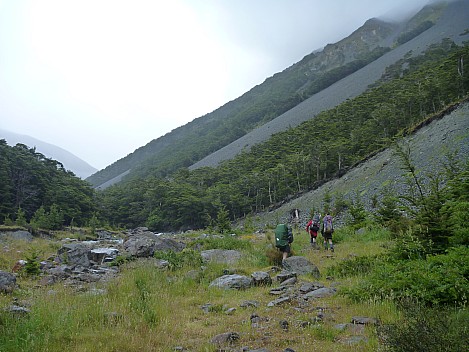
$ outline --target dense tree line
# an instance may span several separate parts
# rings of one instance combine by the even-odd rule
[[[421,23],[417,26],[417,27],[409,31],[402,34],[397,38],[396,42],[399,44],[403,44],[408,41],[412,39],[425,31],[433,26],[435,24],[431,21],[425,21]]]
[[[112,188],[100,194],[101,216],[116,225],[136,226],[144,223],[156,230],[164,230],[205,226],[223,205],[233,219],[267,208],[299,193],[315,188],[332,176],[342,173],[361,160],[388,145],[391,139],[411,129],[433,114],[465,97],[469,89],[469,69],[461,58],[469,55],[469,46],[459,47],[444,43],[446,51],[434,46],[426,55],[432,60],[418,59],[411,60],[411,68],[396,75],[389,75],[378,85],[354,99],[348,100],[335,108],[324,112],[299,126],[277,134],[264,143],[260,144],[215,168],[202,168],[190,172],[183,168],[176,172],[134,180]]]
[[[11,146],[7,145],[6,140],[0,139],[0,222],[7,223],[16,223],[22,225],[32,222],[43,228],[59,228],[63,225],[68,225],[72,223],[79,225],[85,224],[93,214],[95,206],[94,199],[94,191],[88,183],[75,176],[72,172],[65,170],[60,162],[46,157],[32,148],[22,144]]]

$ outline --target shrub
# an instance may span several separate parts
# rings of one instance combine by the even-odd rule
[[[234,236],[224,235],[225,236],[211,237],[204,238],[202,239],[198,239],[190,244],[191,247],[196,248],[200,248],[204,250],[213,249],[222,249],[226,250],[235,249],[247,249],[250,245],[248,241],[244,241]]]
[[[431,242],[425,243],[421,240],[419,236],[414,235],[414,231],[410,228],[406,231],[401,233],[401,236],[396,238],[394,244],[395,244],[390,253],[391,256],[397,259],[421,259],[425,258],[427,254],[431,253]]]
[[[116,266],[118,267],[128,262],[135,260],[136,258],[132,256],[128,255],[124,256],[125,255],[118,255],[111,263],[110,261],[110,266]]]
[[[272,246],[269,246],[266,250],[265,255],[270,266],[271,265],[280,266],[282,263],[282,252],[281,252],[276,248]]]
[[[344,294],[357,301],[383,299],[391,299],[397,301],[401,301],[405,299],[411,299],[427,306],[447,305],[452,306],[465,306],[467,302],[469,289],[469,283],[467,279],[469,272],[469,248],[463,247],[454,249],[445,254],[431,256],[426,260],[421,259],[415,260],[396,260],[382,261],[379,265],[375,266],[372,272],[355,286],[351,288],[342,290]]]
[[[167,260],[169,263],[169,269],[174,270],[185,267],[199,267],[202,265],[203,261],[200,253],[196,251],[187,248],[180,252],[168,251],[163,251],[155,252],[154,257],[160,259]]]
[[[402,319],[394,324],[379,326],[377,331],[381,341],[387,351],[402,352],[413,352],[424,351],[428,352],[437,351],[464,351],[469,345],[468,329],[469,323],[469,315],[466,310],[456,311],[430,308],[419,305],[414,302],[403,301],[407,303],[401,305],[404,315]]]
[[[380,260],[378,256],[360,256],[349,259],[347,259],[339,263],[333,265],[327,269],[327,275],[335,277],[347,277],[357,275],[362,275],[367,274],[372,271],[374,267],[380,263]]]
[[[28,276],[37,276],[41,273],[40,264],[39,258],[40,254],[39,252],[35,250],[31,250],[30,253],[26,254],[25,259],[26,257],[26,263],[23,268],[23,272]]]

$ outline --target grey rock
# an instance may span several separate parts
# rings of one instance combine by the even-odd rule
[[[65,244],[58,250],[58,254],[61,261],[69,265],[80,265],[88,268],[91,264],[88,256],[91,249],[90,245],[85,243],[68,243],[70,244]]]
[[[315,283],[307,282],[305,283],[304,283],[300,286],[299,291],[300,293],[305,294],[311,291],[313,291],[323,287],[325,286],[320,283],[316,282]]]
[[[298,281],[297,277],[292,277],[288,279],[283,281],[280,285],[281,287],[285,287],[294,286],[297,282]]]
[[[17,316],[24,316],[29,314],[30,312],[31,311],[27,308],[15,305],[13,305],[6,308],[5,309],[6,312],[13,314]]]
[[[232,250],[210,249],[212,250],[205,250],[201,252],[202,259],[206,262],[212,262],[228,264],[236,264],[243,254],[240,251]]]
[[[289,286],[282,286],[280,287],[274,288],[269,291],[270,294],[273,295],[281,295],[285,293],[287,291],[288,287]]]
[[[279,323],[280,328],[284,330],[288,330],[289,326],[289,322],[286,320],[281,320]]]
[[[281,272],[276,276],[276,280],[281,283],[282,282],[289,279],[297,276],[296,272],[286,271],[285,270]]]
[[[272,284],[272,279],[268,272],[255,272],[251,274],[251,276],[253,280],[253,285],[256,286],[268,286]]]
[[[240,275],[225,275],[220,277],[216,279],[210,283],[209,287],[215,287],[227,289],[246,289],[252,286],[252,279],[246,276]]]
[[[231,315],[235,313],[236,309],[237,308],[229,308],[225,310],[224,313],[228,315]]]
[[[11,231],[1,232],[0,235],[0,239],[5,238],[16,240],[32,241],[33,237],[31,233],[27,231],[23,230],[19,230],[15,231]]]
[[[284,263],[284,268],[289,271],[295,272],[299,275],[311,275],[315,278],[319,280],[320,274],[318,267],[312,263],[304,257],[300,256],[293,256],[286,259]]]
[[[96,263],[101,264],[106,260],[107,261],[111,261],[116,258],[119,252],[119,250],[115,248],[98,248],[90,250],[89,257],[90,260]],[[110,260],[107,259],[109,258]]]
[[[313,291],[311,291],[307,293],[303,296],[303,298],[308,299],[312,299],[328,297],[336,294],[336,289],[334,288],[323,287]]]
[[[0,271],[0,292],[5,293],[11,293],[16,287],[16,277],[14,274],[2,271]]]
[[[289,296],[284,296],[268,303],[267,306],[270,307],[278,306],[289,302],[293,299]]]
[[[230,345],[236,342],[240,337],[239,333],[235,332],[228,332],[226,333],[220,334],[215,336],[211,341],[213,344],[222,345]]]
[[[260,303],[258,301],[250,300],[244,300],[240,305],[240,307],[244,308],[251,307],[258,307]]]
[[[153,257],[155,250],[155,245],[156,237],[152,238],[148,236],[144,236],[140,237],[136,236],[132,236],[124,242],[124,247],[125,251],[129,253],[131,256],[143,258],[148,257]]]

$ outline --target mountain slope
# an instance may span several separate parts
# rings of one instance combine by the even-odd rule
[[[442,38],[450,37],[459,43],[468,37],[460,35],[465,27],[465,9],[469,1],[463,0],[451,4],[447,7],[434,5],[421,11],[410,20],[404,23],[388,23],[375,19],[367,21],[365,25],[340,42],[326,46],[324,50],[307,55],[303,60],[268,79],[240,97],[226,104],[213,112],[203,116],[151,142],[88,178],[94,186],[110,185],[112,179],[121,180],[123,174],[128,174],[127,178],[144,178],[149,175],[166,176],[181,167],[195,168],[206,165],[215,165],[219,162],[235,155],[242,149],[267,139],[272,133],[288,128],[314,116],[318,112],[336,105],[347,98],[355,96],[366,89],[368,85],[381,77],[385,67],[404,57],[409,50],[419,52],[432,43],[440,42]],[[392,55],[384,55],[385,59],[374,64],[399,38],[410,31],[418,37],[407,42],[405,48],[398,50],[394,49]],[[422,23],[432,21],[443,13],[437,25],[422,33],[413,31]],[[311,95],[317,101],[313,104],[307,100]],[[450,26],[445,24],[449,17]],[[210,158],[202,159],[215,152]],[[352,74],[353,78],[345,79]]]
[[[392,149],[387,149],[374,155],[339,178],[334,179],[318,188],[286,203],[271,211],[256,214],[255,219],[257,226],[273,225],[279,221],[288,221],[291,209],[300,209],[301,224],[305,227],[311,209],[323,209],[326,195],[331,196],[331,205],[340,199],[355,200],[358,196],[362,201],[364,206],[369,210],[373,209],[373,199],[381,199],[383,191],[386,189],[394,194],[403,194],[405,190],[405,181],[399,160],[394,155]],[[438,116],[430,123],[422,127],[398,143],[410,146],[411,157],[419,175],[433,175],[443,170],[444,165],[448,162],[448,156],[455,154],[455,159],[467,163],[469,154],[469,100],[449,109]]]
[[[97,169],[93,167],[83,160],[66,150],[59,147],[34,138],[30,136],[18,134],[8,131],[0,129],[0,138],[5,140],[11,147],[19,143],[24,144],[31,148],[35,147],[37,151],[49,158],[51,158],[63,164],[64,168],[72,172],[77,176],[83,179],[91,175],[97,171]]]
[[[370,50],[376,49],[377,45],[381,39],[389,35],[396,26],[390,25],[377,26],[373,20],[364,27],[371,26],[370,31],[376,31],[376,35],[371,39],[363,35],[359,29],[352,37],[362,43],[354,48],[349,55],[344,55],[338,60],[339,55],[333,54],[340,46],[329,45],[323,52],[310,54],[299,63],[284,71],[273,76],[240,97],[205,115],[151,142],[88,178],[93,185],[98,186],[130,170],[134,173],[144,174],[153,173],[154,168],[161,167],[171,171],[180,167],[187,167],[215,151],[239,138],[256,127],[269,121],[293,107],[306,98],[309,90],[313,89],[320,90],[324,85],[331,84],[329,76],[327,82],[322,75],[349,62],[353,58],[370,56]],[[344,46],[351,41],[344,41]]]
[[[459,1],[450,4],[432,27],[428,29],[416,37],[390,51],[365,67],[351,74],[314,95],[285,113],[208,156],[191,166],[190,169],[206,166],[216,166],[222,161],[233,157],[243,150],[247,150],[254,145],[266,140],[273,134],[298,125],[325,110],[330,109],[344,101],[363,93],[370,85],[378,80],[385,73],[385,69],[410,53],[414,56],[425,50],[429,45],[437,43],[446,38],[449,38],[459,45],[465,40],[469,40],[469,33],[463,34],[469,26],[466,15],[469,1]],[[428,9],[420,11],[427,14],[426,18],[435,12]]]

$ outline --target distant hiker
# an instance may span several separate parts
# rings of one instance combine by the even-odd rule
[[[319,248],[316,241],[318,232],[320,228],[320,216],[319,214],[315,214],[311,220],[307,223],[306,230],[310,235],[310,240],[311,246],[315,249],[319,249]]]
[[[331,216],[328,211],[325,217],[324,216],[321,232],[324,238],[324,247],[327,251],[328,249],[328,244],[329,242],[329,247],[332,252],[334,252],[334,247],[332,241],[332,235],[334,231],[333,223],[332,220],[332,216]]]
[[[300,221],[300,210],[298,209],[292,209],[290,212],[290,220],[293,224],[296,229],[298,228],[298,225]]]
[[[284,224],[278,224],[275,230],[275,244],[278,249],[282,252],[282,266],[287,258],[291,251],[291,247],[290,245],[293,241],[293,236],[291,228]]]

